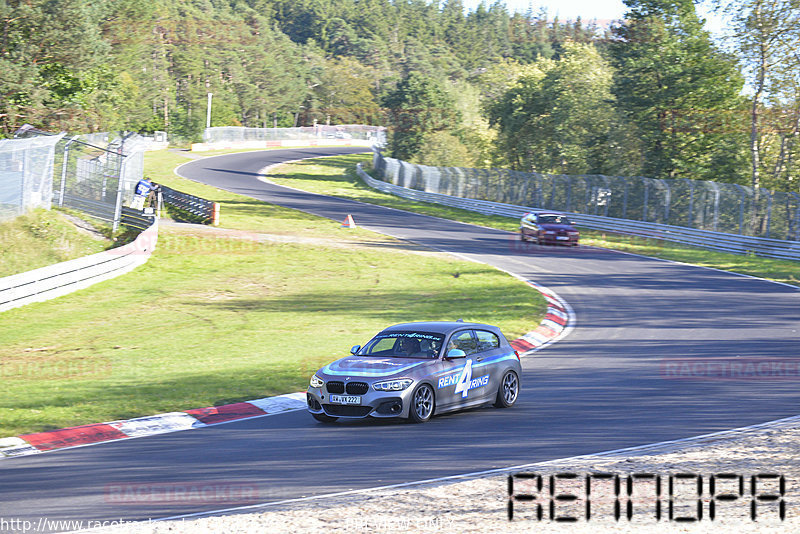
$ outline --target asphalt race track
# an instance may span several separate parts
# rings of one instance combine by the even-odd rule
[[[351,213],[359,226],[491,264],[554,290],[572,306],[577,318],[576,328],[566,339],[523,360],[522,390],[518,404],[510,410],[483,409],[437,417],[424,425],[372,422],[320,425],[303,410],[177,433],[121,441],[0,461],[0,518],[106,520],[156,518],[491,469],[675,439],[769,421],[800,414],[800,377],[749,376],[720,378],[676,376],[676,360],[690,360],[699,374],[709,362],[778,365],[800,366],[800,291],[786,286],[736,275],[581,246],[576,249],[524,245],[512,234],[334,198],[310,195],[257,180],[259,170],[276,162],[349,151],[318,148],[241,153],[192,161],[179,169],[180,175],[231,191],[340,221]],[[179,499],[145,499],[141,502],[120,502],[114,498],[114,487],[143,488],[214,482],[257,487],[259,493],[234,502],[192,504]]]

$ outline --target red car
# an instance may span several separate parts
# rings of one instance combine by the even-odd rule
[[[529,239],[534,240],[539,244],[561,244],[577,246],[579,241],[579,232],[565,215],[557,212],[530,212],[522,216],[520,223],[520,234],[521,240],[525,241]]]

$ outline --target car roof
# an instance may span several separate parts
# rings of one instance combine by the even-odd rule
[[[432,321],[428,322],[414,322],[398,324],[388,327],[381,331],[383,333],[412,330],[424,331],[443,334],[447,334],[453,331],[465,328],[481,328],[486,329],[499,330],[498,327],[484,324],[458,321]]]

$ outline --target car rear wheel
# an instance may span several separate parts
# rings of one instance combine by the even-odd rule
[[[434,392],[430,385],[426,384],[420,384],[414,391],[411,397],[411,405],[409,408],[409,414],[408,418],[410,422],[417,423],[422,423],[428,421],[433,414],[435,403]]]
[[[329,416],[327,414],[323,413],[312,413],[312,416],[318,421],[324,423],[330,423],[334,422],[339,418],[335,417]]]
[[[494,406],[500,408],[507,408],[513,406],[517,399],[519,392],[519,380],[517,374],[513,371],[509,370],[504,374],[497,392],[496,400]]]

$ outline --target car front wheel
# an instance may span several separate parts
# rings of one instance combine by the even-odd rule
[[[408,418],[410,422],[417,423],[422,423],[428,421],[433,414],[435,401],[433,389],[427,384],[420,384],[414,391],[411,397],[411,405],[409,409],[409,414]]]
[[[504,374],[497,392],[496,400],[494,406],[500,408],[507,408],[513,406],[517,399],[519,392],[519,380],[517,374],[513,371],[509,370]]]

